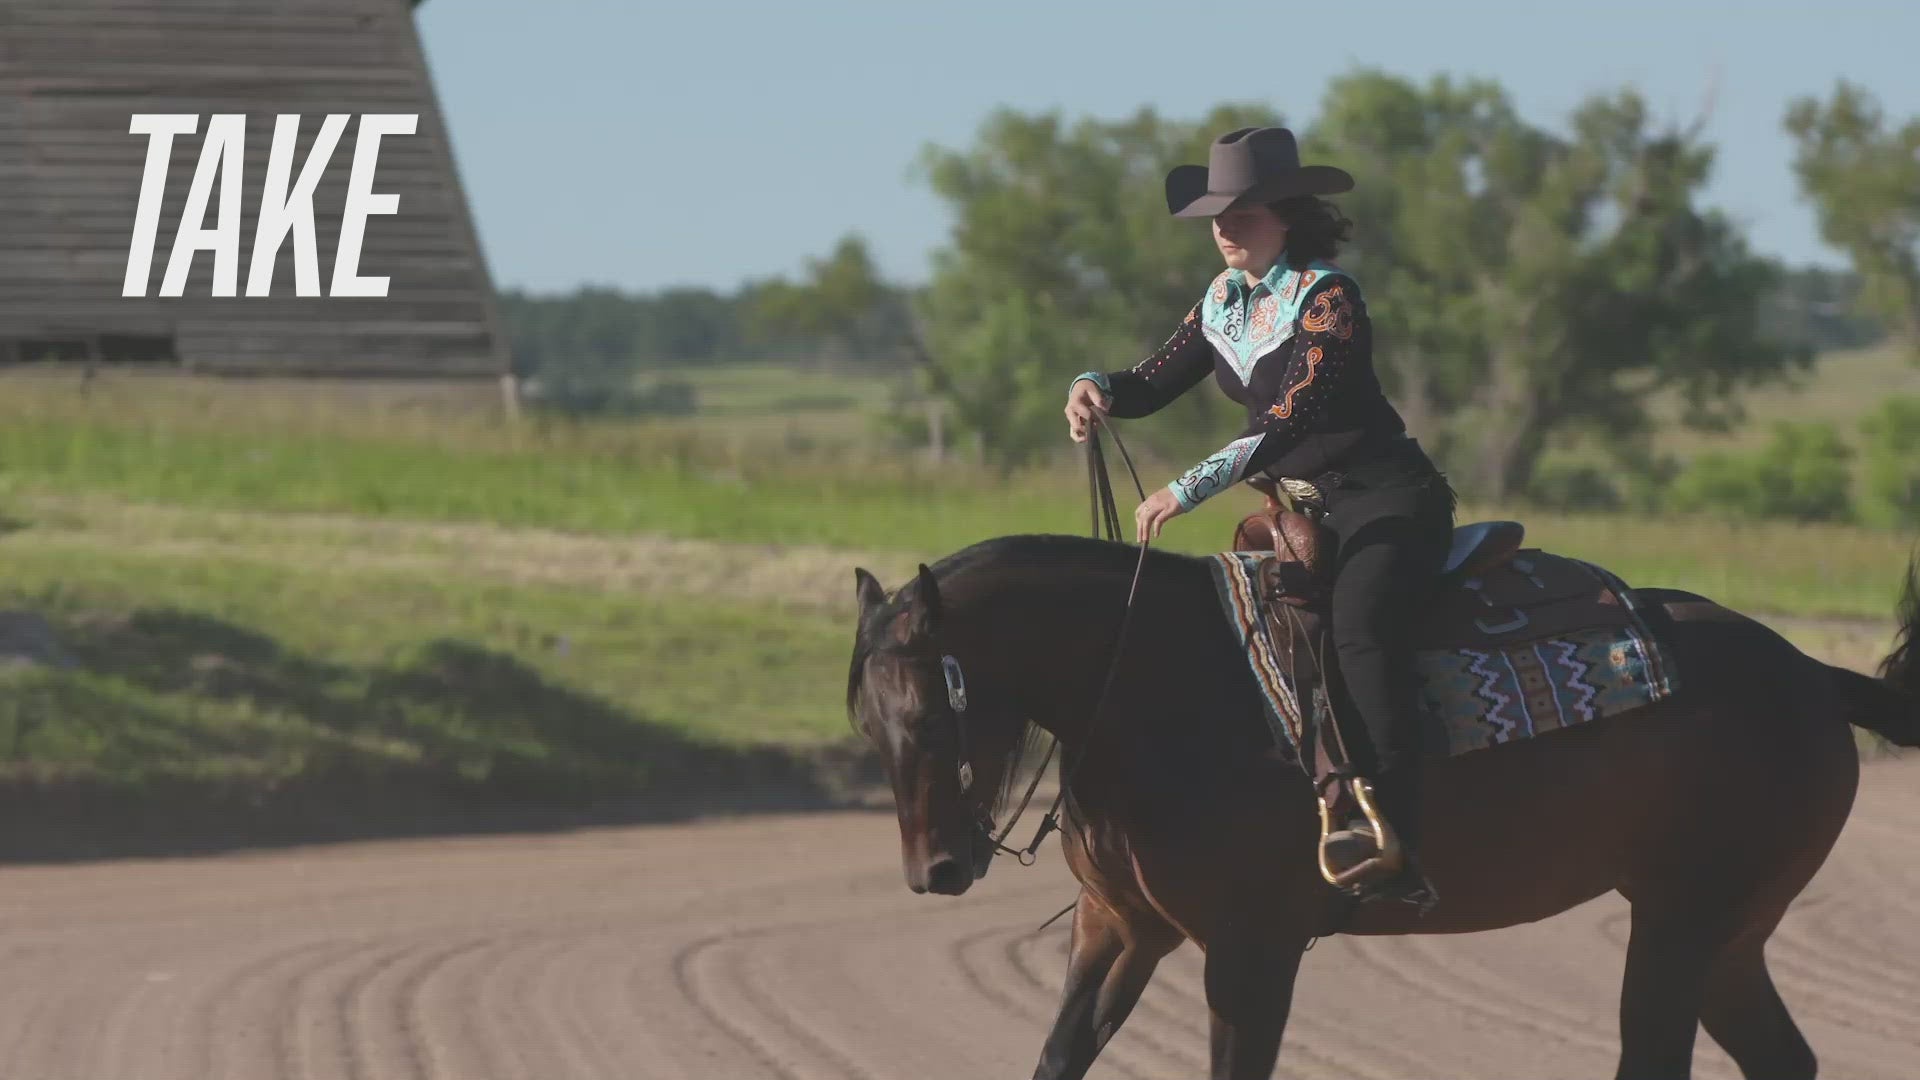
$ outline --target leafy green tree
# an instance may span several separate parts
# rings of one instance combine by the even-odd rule
[[[1576,110],[1567,137],[1537,129],[1521,119],[1496,83],[1438,78],[1423,86],[1394,76],[1362,71],[1333,82],[1310,142],[1316,156],[1346,164],[1360,180],[1346,204],[1357,225],[1352,265],[1372,297],[1382,375],[1417,431],[1430,436],[1474,496],[1499,499],[1524,492],[1542,452],[1553,438],[1596,433],[1628,458],[1643,453],[1655,400],[1671,395],[1686,403],[1685,421],[1706,427],[1728,421],[1736,387],[1780,375],[1809,357],[1763,332],[1758,311],[1776,276],[1770,264],[1752,254],[1731,222],[1694,204],[1713,157],[1692,130],[1656,127],[1633,92],[1592,98]]]
[[[778,279],[756,284],[749,291],[749,321],[756,337],[771,340],[800,335],[845,358],[869,360],[895,359],[920,360],[925,355],[909,291],[882,280],[865,240],[854,234],[843,237],[827,256],[808,260],[805,272],[797,282]]]
[[[1205,159],[1206,146],[1219,131],[1278,120],[1267,110],[1221,107],[1199,124],[1165,121],[1147,109],[1117,123],[1085,119],[1070,124],[1057,114],[1024,115],[1003,109],[988,120],[974,145],[964,150],[929,147],[922,158],[928,184],[951,206],[956,220],[949,247],[935,254],[935,275],[922,300],[928,346],[943,379],[935,389],[948,400],[955,428],[979,437],[995,460],[1011,465],[1065,438],[1060,410],[1070,376],[1089,369],[1109,370],[1130,365],[1168,337],[1220,267],[1204,223],[1173,219],[1166,213],[1162,181],[1173,163]],[[1157,441],[1202,429],[1215,433],[1228,421],[1218,395],[1195,393],[1157,417],[1150,430]]]
[[[1676,510],[1705,512],[1746,519],[1789,518],[1800,520],[1839,521],[1851,518],[1849,461],[1852,453],[1832,424],[1823,422],[1782,422],[1775,423],[1772,440],[1761,450],[1746,454],[1718,452],[1700,455],[1674,482],[1669,503]]]
[[[1736,387],[1781,373],[1807,357],[1760,330],[1759,307],[1775,277],[1726,220],[1693,205],[1713,157],[1692,131],[1657,128],[1631,93],[1589,101],[1564,137],[1527,125],[1495,83],[1438,79],[1425,84],[1363,71],[1332,83],[1319,125],[1305,134],[1306,157],[1341,163],[1356,174],[1359,187],[1339,201],[1357,224],[1348,263],[1369,295],[1382,374],[1410,423],[1479,497],[1504,498],[1526,491],[1534,464],[1553,437],[1598,432],[1626,458],[1643,455],[1653,401],[1677,398],[1693,424],[1725,423]],[[1062,382],[1076,371],[1128,364],[1166,336],[1220,266],[1204,227],[1166,215],[1160,186],[1169,165],[1203,159],[1210,139],[1231,127],[1279,122],[1263,107],[1227,105],[1195,124],[1167,121],[1147,110],[1113,123],[999,112],[968,150],[929,149],[928,180],[955,211],[956,227],[925,300],[929,343],[960,426],[980,434],[1002,460],[1018,460],[1057,439]],[[1192,393],[1155,431],[1220,431],[1232,424],[1218,395]]]
[[[1900,331],[1920,358],[1920,116],[1893,127],[1871,94],[1843,79],[1827,102],[1807,97],[1793,103],[1784,123],[1799,145],[1794,166],[1803,192],[1816,207],[1824,239],[1847,252],[1863,284],[1862,304]]]
[[[1864,440],[1864,469],[1860,514],[1864,522],[1887,527],[1920,525],[1920,397],[1902,396],[1887,399],[1860,423]]]
[[[704,288],[679,288],[651,294],[632,294],[605,287],[587,286],[559,296],[536,296],[514,291],[503,292],[500,300],[517,372],[532,374],[559,364],[623,365],[631,367],[644,360],[697,360],[738,358],[745,350],[734,298]]]
[[[818,343],[843,357],[914,364],[924,388],[935,391],[944,386],[942,371],[932,363],[912,290],[883,281],[863,238],[849,234],[824,258],[810,259],[800,281],[773,280],[751,288],[750,321],[754,334],[764,342],[795,336]],[[947,451],[946,403],[937,392],[915,400],[899,399],[878,421],[892,436],[911,445],[924,445],[936,461],[943,459]]]

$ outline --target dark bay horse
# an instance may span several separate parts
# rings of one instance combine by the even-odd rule
[[[1002,802],[1037,733],[1057,735],[1067,761],[1085,755],[1069,786],[1062,848],[1080,883],[1064,997],[1034,1075],[1049,1080],[1081,1077],[1129,1013],[1161,959],[1185,939],[1202,948],[1214,1078],[1252,1080],[1272,1075],[1303,949],[1323,933],[1399,934],[1472,932],[1543,919],[1615,889],[1632,903],[1620,1008],[1620,1078],[1686,1077],[1701,1024],[1750,1077],[1812,1078],[1817,1062],[1775,990],[1762,952],[1766,939],[1825,858],[1851,810],[1859,768],[1850,723],[1906,746],[1920,745],[1920,660],[1913,635],[1920,613],[1910,569],[1899,644],[1875,679],[1811,659],[1762,624],[1740,617],[1674,624],[1670,650],[1683,679],[1679,694],[1635,712],[1431,763],[1424,798],[1423,864],[1441,899],[1424,917],[1405,904],[1369,904],[1353,912],[1316,870],[1317,804],[1304,773],[1274,750],[1245,658],[1221,613],[1206,561],[1156,552],[1148,556],[1106,706],[1095,715],[1139,552],[1133,547],[1068,537],[1006,537],[955,553],[890,596],[868,572],[856,571],[861,611],[847,691],[851,718],[882,753],[896,799],[906,878],[913,891],[960,895],[985,871],[992,852],[977,823]],[[966,688],[959,713],[949,692],[960,671]]]

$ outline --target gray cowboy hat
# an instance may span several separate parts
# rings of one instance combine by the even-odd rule
[[[1167,203],[1172,216],[1185,218],[1212,217],[1237,204],[1262,203],[1299,196],[1336,194],[1353,189],[1353,176],[1336,167],[1320,165],[1301,166],[1295,135],[1285,127],[1240,128],[1217,138],[1210,147],[1208,166],[1180,165],[1171,170],[1164,183]]]

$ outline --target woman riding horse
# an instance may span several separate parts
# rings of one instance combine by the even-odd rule
[[[1380,889],[1405,896],[1417,891],[1421,875],[1412,867],[1422,741],[1409,626],[1446,557],[1453,528],[1454,494],[1383,393],[1372,363],[1372,328],[1357,282],[1330,262],[1352,224],[1320,196],[1351,190],[1352,177],[1336,167],[1300,164],[1295,137],[1285,128],[1247,128],[1221,135],[1211,146],[1208,166],[1179,165],[1166,178],[1167,207],[1176,218],[1211,218],[1214,240],[1227,266],[1160,349],[1127,371],[1082,373],[1072,383],[1065,409],[1073,439],[1083,442],[1103,417],[1142,418],[1163,408],[1212,373],[1221,390],[1247,409],[1248,425],[1238,438],[1147,498],[1135,512],[1139,540],[1155,539],[1164,523],[1245,478],[1262,478],[1280,484],[1338,537],[1330,608],[1342,684],[1335,689],[1368,736],[1373,761],[1356,763],[1372,776],[1381,810],[1409,858],[1408,870]],[[1327,839],[1328,858],[1342,871],[1378,853],[1371,829],[1361,817]]]

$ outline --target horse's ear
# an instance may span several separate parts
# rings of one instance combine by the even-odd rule
[[[931,634],[940,617],[941,599],[937,581],[933,572],[923,563],[918,569],[918,575],[911,589],[910,601],[905,615],[904,640],[910,641],[921,639]]]
[[[885,603],[887,598],[885,590],[874,576],[864,568],[856,567],[855,571],[857,595],[861,614],[863,617]]]

